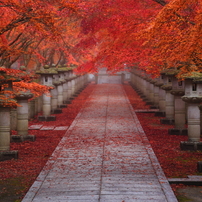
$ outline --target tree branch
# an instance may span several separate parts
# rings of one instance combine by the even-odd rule
[[[162,0],[152,0],[163,6],[164,6],[168,3],[166,1]]]

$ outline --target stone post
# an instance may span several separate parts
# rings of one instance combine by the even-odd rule
[[[56,117],[55,116],[51,116],[51,92],[42,95],[42,106],[43,116],[39,116],[38,119],[40,121],[55,121],[56,119]],[[53,80],[53,75],[57,74],[57,71],[54,70],[54,68],[48,68],[50,67],[46,65],[45,64],[44,69],[41,70],[36,72],[38,75],[39,73],[41,77],[41,81],[42,85],[47,85],[45,86],[53,87],[54,89]]]
[[[69,73],[69,77],[67,82],[68,86],[68,99],[67,103],[70,104],[71,102],[72,88],[71,83],[72,85],[70,75]]]
[[[200,142],[200,114],[199,105],[202,101],[202,81],[200,78],[190,77],[185,79],[185,94],[182,98],[182,100],[188,103],[187,110],[188,133],[188,141],[182,142],[180,144],[181,149],[184,150],[202,150],[202,142]]]
[[[9,160],[13,158],[16,159],[18,158],[18,151],[11,151],[10,148],[10,143],[11,121],[11,108],[9,104],[10,101],[14,101],[15,100],[8,99],[7,101],[3,100],[0,99],[0,161]],[[5,90],[13,91],[12,90],[12,80],[3,80],[2,78],[0,85],[5,84],[9,85],[7,86]],[[5,75],[3,71],[0,73],[0,74]],[[1,87],[0,90],[1,92]],[[2,91],[1,93],[3,93]]]
[[[42,96],[41,96],[37,98],[38,100],[38,109],[37,110],[39,114],[42,110],[42,104],[43,106],[42,101]]]
[[[59,77],[60,85],[58,85],[58,107],[61,108],[66,108],[67,106],[68,105],[64,104],[67,99],[68,93],[65,77],[65,72],[68,71],[67,67],[60,67],[62,68],[57,68],[58,73]]]
[[[36,97],[35,100],[35,113],[33,114],[37,115],[38,113],[38,106],[39,102],[38,101],[38,97]]]
[[[154,84],[159,87],[159,97],[158,95],[159,99],[158,105],[159,107],[159,111],[155,112],[155,116],[161,117],[165,117],[165,105],[166,107],[165,102],[165,98],[166,94],[165,90],[164,90],[160,87],[164,85],[163,79],[163,75],[161,75],[158,79],[158,81]]]
[[[0,140],[0,161],[9,160],[13,158],[16,159],[18,158],[18,151],[10,151],[10,109],[11,108],[7,107],[0,106]]]
[[[152,103],[150,99],[150,81],[149,83],[150,78],[147,76],[145,77],[146,85],[146,99],[143,101],[146,101],[146,104],[151,105]]]
[[[154,89],[154,108],[157,108],[155,109],[159,108],[159,78],[157,78],[156,80],[155,78]]]
[[[29,107],[28,114],[29,114],[28,118],[29,120],[35,116],[35,100],[33,99],[28,102]]]
[[[169,92],[172,90],[172,86],[171,77],[168,75],[164,74],[164,85],[161,86],[162,89],[166,91],[165,102],[166,106],[165,107],[165,112],[166,118],[160,120],[161,123],[164,124],[172,124],[170,125],[174,124],[174,96]]]
[[[172,75],[172,89],[170,92],[174,97],[175,111],[174,109],[175,115],[174,114],[175,118],[175,127],[171,129],[168,130],[169,134],[178,135],[187,135],[187,129],[185,128],[186,116],[186,112],[185,103],[182,99],[181,97],[184,95],[184,81],[178,81],[178,79],[174,76],[176,75]]]
[[[70,104],[71,103],[70,99],[71,93],[71,87],[70,83],[71,85],[70,78],[70,70],[68,70],[64,72],[65,79],[66,83],[66,91],[67,93],[66,98],[64,102],[64,104]]]
[[[30,93],[26,93],[22,92],[23,93],[19,93],[15,96],[17,100],[19,105],[21,106],[17,107],[17,135],[12,135],[11,137],[11,141],[14,142],[20,142],[28,140],[31,141],[35,141],[35,136],[33,135],[29,135],[28,132],[28,99],[32,98],[33,96],[34,95]]]
[[[75,93],[75,81],[76,77],[73,73],[72,75],[71,85],[72,87],[72,96],[71,96],[74,100],[75,95],[74,97]]]
[[[11,124],[11,128],[9,129],[13,130],[16,130],[17,128],[17,109],[16,108],[12,108],[10,112]]]
[[[61,84],[59,80],[57,80],[57,76],[55,75],[53,75],[53,85],[55,86],[54,89],[51,90],[51,111],[53,114],[57,114],[62,113],[62,109],[60,108],[58,108],[58,85],[60,85]]]

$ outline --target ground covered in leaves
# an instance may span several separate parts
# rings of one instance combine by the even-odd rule
[[[64,131],[51,131],[31,130],[29,134],[36,135],[36,142],[11,143],[11,150],[19,150],[19,159],[0,162],[0,202],[19,202],[23,197],[38,175],[64,134]],[[173,126],[159,124],[162,117],[155,117],[154,113],[137,113],[138,118],[147,136],[158,159],[165,173],[166,177],[172,178],[177,177],[185,177],[188,175],[198,175],[201,173],[197,173],[197,161],[202,161],[202,152],[198,152],[180,151],[180,141],[188,140],[186,136],[168,135],[168,128],[172,128]],[[64,113],[56,115],[56,121],[46,122],[38,122],[36,118],[29,122],[30,125],[37,124],[41,124],[45,126],[70,126],[72,122],[93,90],[95,86],[94,84],[90,84],[86,89],[84,89],[80,95],[68,105],[68,107],[63,109]],[[124,88],[133,108],[136,110],[143,109],[149,109],[150,106],[146,105],[130,85],[126,84]],[[178,188],[188,188],[184,185],[171,185],[176,194],[179,195]],[[188,201],[186,198],[178,201]]]
[[[168,129],[175,127],[172,125],[164,125],[159,122],[164,117],[156,117],[154,113],[136,113],[140,122],[155,153],[167,178],[185,178],[189,175],[200,175],[202,174],[197,172],[197,162],[202,160],[202,151],[180,151],[180,142],[188,140],[187,136],[179,135],[168,135]],[[146,105],[146,104],[138,95],[133,89],[130,85],[124,85],[124,88],[134,110],[140,110],[140,109],[144,110],[149,109],[150,106]],[[192,201],[185,197],[180,195],[177,190],[180,188],[186,188],[189,186],[181,185],[171,185],[175,193],[178,197],[178,201]],[[202,192],[202,188],[201,186],[200,192]]]
[[[19,158],[16,160],[11,160],[0,162],[0,202],[16,202],[20,201],[33,183],[40,172],[58,144],[64,135],[65,131],[63,130],[59,131],[41,130],[30,130],[29,135],[36,135],[36,141],[32,142],[26,141],[22,143],[11,143],[11,150],[18,150],[19,154]],[[63,108],[63,113],[59,114],[55,114],[56,118],[56,121],[46,122],[40,122],[37,120],[37,116],[29,122],[29,125],[35,125],[39,124],[45,126],[70,126],[72,122],[75,118],[85,102],[88,97],[94,89],[95,85],[93,84],[89,84],[88,87],[83,90],[80,95],[69,104],[67,108]],[[16,130],[11,133],[15,134]]]

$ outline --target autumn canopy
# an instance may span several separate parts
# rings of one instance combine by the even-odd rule
[[[30,70],[36,70],[45,65],[57,64],[55,65],[73,64],[77,65],[76,71],[81,73],[86,72],[96,72],[98,67],[106,67],[113,72],[123,70],[126,66],[132,68],[135,66],[143,69],[149,73],[157,76],[162,69],[169,68],[177,68],[181,70],[181,74],[188,73],[192,71],[201,71],[201,67],[202,57],[201,53],[202,41],[201,34],[202,20],[202,2],[198,0],[98,0],[4,0],[0,2],[0,65],[6,68],[19,69],[20,66],[24,66]]]

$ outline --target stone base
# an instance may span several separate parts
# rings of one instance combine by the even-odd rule
[[[149,107],[151,108],[149,109],[158,109],[158,107],[153,105]]]
[[[184,141],[180,142],[180,149],[184,151],[198,151],[196,150],[202,151],[202,142],[195,142],[187,141]]]
[[[67,108],[67,105],[65,104],[61,104],[63,105],[58,105],[59,108]]]
[[[144,96],[144,94],[140,91],[137,92],[140,97]]]
[[[146,97],[142,99],[144,102],[148,103],[149,101]]]
[[[170,119],[164,118],[166,119],[160,119],[160,123],[162,124],[173,125],[174,123],[174,119]]]
[[[153,105],[154,103],[150,101],[148,101],[147,100],[146,105]]]
[[[64,104],[71,104],[71,100],[66,100],[68,101],[64,101]]]
[[[198,161],[197,164],[197,171],[201,173],[202,173],[202,161]]]
[[[54,116],[47,116],[49,117],[42,116],[38,116],[38,121],[56,121],[56,117]]]
[[[142,95],[140,96],[142,100],[146,99],[146,96],[144,95]]]
[[[11,142],[19,142],[30,141],[34,142],[36,139],[35,135],[19,136],[21,135],[11,135]]]
[[[62,109],[56,108],[58,109],[55,109],[50,113],[54,114],[58,114],[62,113]]]
[[[166,113],[165,115],[165,112],[157,111],[156,113],[155,111],[155,116],[160,117],[165,117]]]
[[[141,91],[137,91],[136,89],[136,93],[141,97],[143,95]]]
[[[183,135],[187,136],[188,135],[188,131],[187,128],[181,129],[171,128],[173,129],[168,129],[168,134],[173,135]]]
[[[73,96],[73,98],[77,98],[79,94],[77,93],[76,92]]]
[[[77,94],[80,94],[83,90],[84,89],[79,89],[81,90],[78,90]]]
[[[18,159],[18,151],[14,150],[15,151],[0,151],[0,161],[2,161],[14,159]]]

